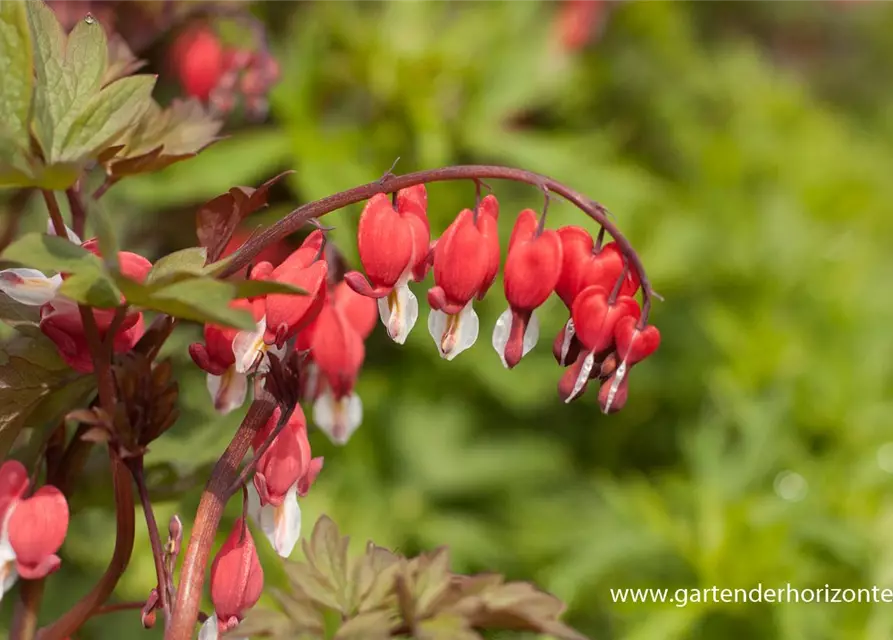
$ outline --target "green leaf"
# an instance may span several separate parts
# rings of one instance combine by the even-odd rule
[[[72,85],[72,78],[66,73],[64,56],[65,36],[53,11],[42,0],[29,0],[26,4],[34,42],[34,66],[36,81],[34,100],[34,133],[48,160],[51,153],[57,123],[61,122],[66,113],[70,112],[75,101],[75,89]]]
[[[38,233],[30,233],[23,236],[8,247],[3,253],[3,258],[30,267],[44,271],[53,271],[74,273],[84,270],[102,271],[103,267],[101,260],[95,255],[82,247],[71,242],[66,238]]]
[[[28,335],[39,335],[39,331],[37,327],[40,319],[39,308],[31,305],[25,305],[14,300],[4,294],[0,294],[0,320],[19,331]]]
[[[285,283],[273,281],[259,280],[244,280],[231,283],[235,286],[235,298],[248,298],[272,294],[304,295],[308,295],[307,291],[301,288]]]
[[[29,137],[29,119],[34,81],[32,45],[25,4],[21,2],[2,2],[0,6],[0,69],[4,69],[0,77],[0,122],[3,128],[3,133],[0,137],[0,158],[5,157],[7,144],[15,151],[27,148]]]
[[[146,283],[150,285],[172,280],[181,275],[198,276],[203,275],[207,256],[207,249],[203,247],[191,247],[170,254],[158,260],[154,265],[147,277]]]
[[[0,458],[4,458],[29,418],[52,394],[79,378],[59,357],[53,344],[42,336],[17,336],[0,346]],[[53,412],[42,408],[47,413]]]
[[[82,304],[98,308],[114,308],[120,305],[121,292],[105,271],[97,269],[85,269],[71,275],[65,279],[59,289],[59,293]]]
[[[67,38],[53,12],[40,0],[27,0],[27,11],[34,42],[34,74],[36,81],[33,104],[33,132],[43,152],[42,157],[31,158],[35,169],[26,173],[26,183],[43,188],[64,189],[71,185],[88,162],[109,151],[108,147],[139,119],[149,106],[155,81],[154,76],[133,76],[116,80],[103,87],[107,80],[109,48],[104,29],[95,18],[80,20]],[[11,173],[10,179],[22,180]]]
[[[95,157],[147,110],[156,79],[151,76],[143,75],[124,78],[106,87],[86,103],[67,131],[63,140],[53,139],[57,146],[55,158],[60,162],[75,162]]]
[[[110,218],[102,202],[89,197],[88,201],[89,207],[88,218],[91,221],[99,243],[99,247],[103,260],[108,267],[113,270],[118,270],[118,259],[119,247],[115,230]]]
[[[158,288],[140,284],[119,276],[115,281],[130,304],[168,314],[174,317],[204,323],[211,323],[243,330],[255,329],[256,324],[250,312],[230,308],[229,303],[234,299],[235,289],[232,284],[205,277],[188,279]]]

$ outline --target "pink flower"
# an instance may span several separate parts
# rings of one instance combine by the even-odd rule
[[[623,280],[619,295],[634,296],[640,285],[635,269],[624,268],[624,258],[615,241],[597,249],[594,241],[588,230],[575,226],[567,226],[558,230],[562,246],[562,271],[554,290],[570,311],[577,296],[582,291],[588,287],[596,285],[601,286],[608,292],[612,292],[622,276]],[[581,346],[576,338],[573,320],[569,319],[553,343],[553,352],[559,364],[565,366],[575,361]]]
[[[573,304],[572,315],[577,337],[582,347],[574,364],[566,371],[559,384],[559,393],[566,403],[583,394],[598,356],[614,350],[614,327],[622,318],[631,317],[638,321],[641,311],[637,301],[630,296],[619,296],[612,303],[610,294],[601,286],[596,285],[584,289],[577,297]]]
[[[75,370],[82,373],[93,372],[93,365],[80,312],[77,303],[61,298],[57,298],[41,307],[39,329],[55,344],[62,359]],[[145,326],[142,313],[127,313],[114,337],[113,348],[115,353],[125,353],[131,350],[141,338],[145,330]],[[115,310],[93,309],[91,312],[96,322],[100,339],[105,340],[115,314]]]
[[[57,570],[62,562],[56,554],[67,534],[69,519],[68,506],[64,496],[56,487],[48,485],[42,487],[29,497],[25,498],[29,485],[27,471],[21,463],[10,459],[0,466],[0,598],[14,583],[19,576],[25,579],[39,579]]]
[[[214,607],[214,615],[210,616],[203,625],[199,635],[200,639],[213,638],[237,627],[247,611],[257,603],[263,591],[264,577],[263,570],[260,564],[253,539],[243,519],[239,518],[235,522],[231,533],[215,557],[211,565],[210,586],[211,600]]]
[[[316,377],[321,379],[321,384],[311,392],[314,398],[313,413],[314,422],[335,444],[345,444],[362,421],[362,402],[353,389],[365,356],[364,342],[375,325],[376,310],[374,301],[353,291],[345,282],[340,282],[333,290],[328,302],[313,325],[299,335],[297,347],[309,353]]]
[[[276,551],[283,557],[288,557],[300,537],[301,515],[298,498],[306,495],[323,465],[323,458],[313,458],[307,432],[306,421],[302,408],[297,405],[287,423],[278,434],[269,448],[262,454],[256,469],[253,482],[249,489],[249,513],[262,529]],[[267,423],[256,435],[253,441],[255,452],[259,449],[275,428],[282,416],[278,406]]]
[[[504,271],[504,291],[510,307],[499,317],[493,332],[492,343],[507,369],[516,366],[524,355],[530,351],[538,340],[539,330],[534,310],[545,302],[556,286],[561,272],[562,262],[562,247],[558,234],[554,231],[541,229],[534,211],[525,208],[518,216],[510,240]]]
[[[494,280],[499,267],[500,253],[497,222],[498,204],[495,196],[489,195],[480,202],[477,213],[465,208],[437,241],[434,250],[434,275],[435,285],[428,293],[428,300],[432,310],[429,315],[428,327],[442,357],[450,360],[474,344],[478,336],[479,321],[472,307],[472,300],[476,297],[481,300]]]
[[[356,293],[378,300],[379,314],[391,338],[398,343],[404,343],[418,317],[418,302],[408,287],[409,280],[420,281],[426,276],[429,260],[430,229],[427,217],[427,193],[423,184],[398,191],[395,208],[386,194],[378,194],[368,201],[361,215],[358,228],[358,252],[368,280],[359,272],[351,272],[345,275],[345,280]]]
[[[207,324],[204,329],[205,342],[191,344],[188,351],[194,362],[207,373],[207,387],[214,402],[215,409],[223,415],[243,405],[247,395],[248,380],[245,372],[237,370],[234,342],[240,332],[236,329]],[[252,311],[255,321],[259,321],[263,316],[263,301],[236,300],[230,303],[231,308]]]

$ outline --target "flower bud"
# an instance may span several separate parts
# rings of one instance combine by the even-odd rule
[[[214,617],[218,632],[222,634],[236,627],[243,618],[247,610],[254,606],[262,594],[264,577],[263,570],[259,562],[253,538],[243,519],[239,517],[234,524],[232,531],[212,562],[210,580],[211,598],[215,612]]]

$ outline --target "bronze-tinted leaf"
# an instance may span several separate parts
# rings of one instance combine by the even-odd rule
[[[347,552],[350,538],[341,536],[336,524],[326,516],[322,516],[315,525],[308,545],[306,540],[302,541],[305,555],[308,562],[325,580],[331,587],[331,593],[337,603],[335,608],[345,613],[349,609],[348,594],[348,563]]]
[[[451,575],[449,569],[450,559],[448,547],[442,547],[429,554],[424,554],[420,556],[417,570],[412,587],[413,597],[415,601],[416,617],[423,618],[433,616],[436,612],[438,606],[450,587],[451,581]]]
[[[197,235],[200,245],[208,248],[208,262],[212,263],[218,260],[229,242],[233,233],[243,219],[266,205],[269,191],[271,187],[293,171],[287,171],[272,178],[256,189],[248,187],[235,187],[208,202],[200,208],[197,217]]]
[[[314,602],[321,606],[337,610],[341,609],[340,602],[332,584],[311,565],[303,562],[287,563],[285,567],[286,573],[294,589],[298,591]]]
[[[333,640],[388,640],[391,636],[391,629],[399,626],[399,622],[392,613],[385,611],[377,611],[359,615],[346,621],[338,628]]]
[[[293,595],[274,589],[272,594],[291,623],[291,628],[308,633],[323,634],[325,626],[323,616],[313,601],[298,596],[298,594]]]
[[[118,143],[119,148],[114,155],[104,154],[101,160],[110,179],[114,181],[126,176],[160,170],[174,163],[192,157],[215,141],[223,123],[211,116],[198,100],[174,100],[169,108],[163,109],[153,101],[141,119],[125,135]]]
[[[362,613],[394,604],[393,589],[394,576],[400,568],[400,557],[381,547],[377,546],[370,541],[367,545],[365,554],[355,562],[352,573],[350,605],[349,610],[353,613]]]
[[[449,611],[465,617],[473,628],[482,629],[500,629],[546,633],[562,640],[586,640],[586,637],[557,620],[566,607],[554,596],[536,589],[532,584],[521,582],[513,582],[493,586],[477,594],[464,597],[450,607]]]
[[[414,637],[418,640],[481,640],[481,636],[471,628],[463,617],[455,614],[443,614],[421,622],[416,627]]]
[[[257,607],[250,609],[234,633],[232,637],[268,637],[281,635],[286,636],[291,629],[291,623],[287,616],[278,611]]]

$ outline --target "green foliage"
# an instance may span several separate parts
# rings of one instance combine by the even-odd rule
[[[123,131],[142,116],[148,107],[155,80],[153,76],[134,76],[115,79],[106,85],[108,65],[108,45],[103,27],[93,18],[81,20],[67,37],[52,10],[40,0],[27,0],[26,5],[31,37],[28,42],[19,42],[23,46],[33,46],[33,58],[19,61],[18,71],[34,77],[33,92],[22,90],[15,92],[16,102],[6,107],[18,114],[27,113],[32,120],[17,118],[13,120],[15,147],[4,148],[3,156],[11,155],[4,183],[61,190],[72,185],[87,164],[106,152]],[[41,152],[41,157],[33,157],[27,143],[32,131]],[[21,24],[20,9],[8,9],[5,13],[11,23]]]
[[[269,223],[298,204],[377,178],[400,156],[397,173],[459,162],[497,162],[546,172],[605,204],[638,249],[664,302],[656,302],[652,317],[664,336],[659,353],[633,371],[629,405],[618,415],[602,417],[590,395],[566,407],[555,398],[556,368],[547,343],[567,317],[555,300],[541,309],[542,343],[514,370],[506,373],[488,344],[488,330],[505,305],[498,283],[476,308],[481,318],[480,343],[451,363],[440,361],[421,320],[401,349],[375,328],[357,389],[364,402],[364,422],[346,448],[334,448],[317,432],[311,433],[314,454],[326,456],[326,467],[301,507],[307,522],[325,512],[356,540],[372,539],[407,556],[448,543],[456,572],[493,570],[543,586],[568,604],[567,621],[590,637],[608,640],[886,640],[893,632],[893,614],[887,606],[859,604],[619,604],[610,599],[610,588],[753,587],[888,586],[893,567],[890,436],[893,299],[889,292],[893,146],[890,31],[893,15],[888,3],[615,3],[593,48],[571,56],[559,52],[551,30],[560,3],[257,3],[283,71],[269,122],[245,129],[232,122],[227,140],[157,174],[127,178],[103,197],[124,247],[152,256],[195,245],[194,214],[204,201],[238,184],[256,184],[289,167],[296,172],[278,185],[268,210],[238,220],[249,229]],[[181,419],[153,446],[146,463],[160,523],[177,511],[187,525],[213,462],[229,440],[243,412],[217,417],[186,347],[202,337],[197,326],[183,323],[166,346],[181,384]],[[97,454],[73,497],[74,516],[58,579],[48,581],[41,623],[62,613],[97,581],[112,551],[114,518],[104,460]],[[473,197],[473,184],[435,184],[429,187],[431,230],[436,236]],[[155,575],[145,533],[138,527],[136,552],[115,597],[123,601],[143,599]],[[97,618],[78,637],[88,640],[162,635],[140,629],[138,615],[128,612]],[[297,621],[316,615],[298,601],[276,558],[256,535],[268,582]],[[536,190],[496,183],[504,248],[515,212],[541,202]],[[355,233],[359,206],[326,217],[332,239],[356,268]],[[2,2],[1,57],[24,51],[4,44],[17,33],[14,2]],[[586,224],[568,205],[553,200],[549,225]],[[295,621],[269,612],[278,603],[268,596],[262,603],[275,634],[287,636]],[[26,331],[32,310],[0,303],[0,313]],[[21,225],[26,232],[46,229],[45,212],[35,207]],[[0,176],[8,175],[7,145],[0,145]],[[412,286],[422,301],[429,282]]]
[[[473,640],[482,638],[478,631],[498,629],[544,632],[558,640],[586,640],[582,636],[559,621],[565,606],[554,597],[522,582],[506,582],[499,574],[459,575],[451,573],[449,553],[446,547],[409,559],[368,542],[364,555],[352,562],[348,556],[349,538],[341,536],[335,524],[325,515],[316,522],[309,541],[302,542],[306,563],[288,561],[286,569],[292,591],[277,595],[280,611],[253,610],[239,628],[239,633],[277,638],[317,638],[385,640],[392,637],[410,637],[425,640]]]
[[[92,378],[86,378],[75,373],[60,359],[53,344],[41,336],[18,335],[0,345],[0,457],[5,457],[21,431],[26,426],[38,432],[46,425],[58,426],[59,421],[70,408],[72,403],[82,399],[93,387]]]

